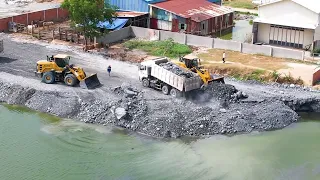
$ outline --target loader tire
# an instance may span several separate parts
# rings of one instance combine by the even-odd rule
[[[67,74],[64,79],[65,84],[69,86],[73,86],[76,85],[77,81],[76,77],[72,74]]]
[[[53,84],[55,81],[54,72],[45,72],[42,77],[42,81],[46,83],[47,84]]]
[[[170,91],[169,88],[169,86],[168,85],[164,85],[161,90],[162,90],[163,94],[168,95]]]

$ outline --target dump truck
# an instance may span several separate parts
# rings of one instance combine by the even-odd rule
[[[202,66],[200,64],[200,60],[199,58],[195,56],[190,54],[182,57],[179,57],[179,62],[174,62],[181,67],[188,69],[198,74],[201,78],[204,86],[208,85],[209,83],[214,82],[225,83],[224,78],[223,76],[214,75],[210,74],[210,72]]]
[[[70,56],[65,54],[58,54],[54,56],[52,55],[51,57],[47,56],[47,60],[41,60],[37,62],[36,67],[35,75],[42,78],[42,82],[46,83],[47,84],[52,84],[56,82],[63,82],[67,85],[70,86],[74,86],[80,83],[80,87],[87,89],[93,89],[101,84],[96,74],[90,75],[92,76],[87,76],[83,69],[79,67],[74,66],[73,64],[69,64],[70,58]]]
[[[160,90],[166,95],[170,95],[176,97],[180,97],[184,95],[184,93],[188,92],[193,90],[200,89],[201,85],[201,79],[198,74],[192,72],[188,70],[187,71],[192,74],[192,77],[187,77],[183,75],[178,75],[173,72],[168,70],[161,66],[161,64],[170,62],[167,58],[163,57],[164,58],[158,58],[142,62],[139,66],[139,79],[144,87],[148,87]]]
[[[4,47],[3,40],[0,39],[0,52],[1,54],[4,50]]]

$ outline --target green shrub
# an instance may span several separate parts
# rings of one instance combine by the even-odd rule
[[[186,45],[177,43],[172,40],[174,39],[167,39],[169,40],[159,41],[151,41],[131,40],[124,43],[124,46],[130,49],[139,49],[145,51],[150,54],[156,56],[164,56],[168,57],[173,58],[179,57],[180,54],[182,56],[191,53],[192,51],[190,47]]]

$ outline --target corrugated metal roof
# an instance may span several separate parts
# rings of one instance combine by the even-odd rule
[[[149,13],[140,12],[126,11],[118,11],[117,13],[117,17],[136,17],[147,14]]]
[[[182,17],[186,18],[190,18],[193,20],[198,21],[202,21],[213,17],[220,16],[226,14],[232,13],[234,11],[230,8],[226,7],[217,5],[210,2],[206,0],[166,0],[168,1],[153,4],[149,5],[151,6],[168,11]]]

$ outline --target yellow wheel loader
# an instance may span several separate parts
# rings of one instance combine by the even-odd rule
[[[203,82],[203,86],[204,84],[205,86],[212,82],[217,82],[225,84],[224,83],[224,77],[214,76],[216,75],[211,75],[209,71],[202,66],[199,65],[200,61],[201,60],[197,57],[192,55],[185,55],[187,56],[179,57],[179,62],[174,62],[181,67],[188,69],[198,74],[201,78]]]
[[[37,62],[36,68],[35,75],[42,78],[42,82],[49,84],[52,84],[56,82],[63,82],[67,85],[70,86],[74,86],[80,83],[80,87],[88,89],[92,89],[100,85],[100,81],[98,79],[97,74],[94,74],[90,76],[87,76],[83,69],[79,67],[74,66],[73,64],[69,65],[70,57],[71,56],[64,54],[58,54],[56,55],[51,57],[47,56],[47,60],[41,60]]]

